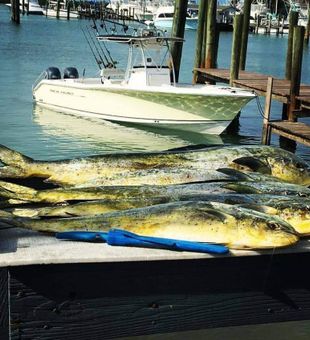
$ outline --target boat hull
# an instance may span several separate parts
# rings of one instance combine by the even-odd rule
[[[38,105],[54,110],[77,115],[100,118],[111,121],[139,124],[146,126],[191,131],[210,134],[221,134],[247,102],[254,97],[244,95],[244,97],[209,95],[168,92],[151,91],[103,86],[89,86],[72,82],[54,81],[43,80],[33,91],[34,98]]]

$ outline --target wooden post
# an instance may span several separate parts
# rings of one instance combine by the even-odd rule
[[[268,24],[268,34],[272,33],[271,32],[271,17],[269,17]]]
[[[285,21],[284,16],[281,21],[281,32],[282,36],[284,33],[284,23]]]
[[[209,0],[208,3],[207,24],[206,22],[207,27],[206,44],[205,69],[217,67],[216,66],[216,54],[215,54],[217,50],[216,43],[217,40],[216,35],[216,17],[217,1],[215,0]]]
[[[233,27],[234,25],[233,34],[232,51],[231,56],[230,77],[230,85],[233,85],[233,81],[237,79],[238,79],[239,71],[240,54],[241,40],[242,30],[243,18],[243,14],[235,15]]]
[[[245,70],[246,60],[247,49],[248,39],[249,29],[250,17],[250,13],[252,0],[244,0],[243,11],[244,19],[243,17],[242,36],[241,46],[240,59],[240,68],[241,70]]]
[[[264,114],[263,122],[262,139],[262,144],[269,145],[270,141],[271,133],[269,125],[271,105],[272,97],[273,78],[272,77],[268,77],[267,84]]]
[[[187,1],[177,0],[175,2],[175,7],[173,23],[171,36],[174,37],[184,38],[185,24],[186,20],[187,8]],[[181,60],[183,43],[176,42],[171,45],[171,53],[173,61],[175,72],[175,81],[178,83]]]
[[[293,35],[293,30],[296,25],[297,27],[298,21],[298,12],[291,11],[290,13],[289,20],[289,25],[288,42],[286,60],[286,74],[285,72],[286,79],[290,80],[291,79],[292,59],[292,55]]]
[[[256,22],[255,33],[258,34],[259,29],[261,21],[261,18],[259,14],[256,19]]]
[[[202,51],[204,36],[205,27],[207,14],[207,1],[209,0],[201,0],[199,4],[198,19],[198,23],[196,37],[196,42],[195,59],[194,68],[198,68],[203,67],[202,62]],[[194,71],[193,79],[193,83],[196,83],[198,74],[197,71]]]
[[[305,32],[305,28],[302,26],[295,26],[294,29],[293,38],[292,61],[291,79],[290,98],[290,102],[288,114],[288,121],[294,121],[295,119],[294,110],[296,110],[298,106],[298,102],[295,97],[298,96],[300,91],[301,72],[302,66],[303,42]]]
[[[310,27],[310,4],[308,4],[308,17],[305,33],[305,43],[308,44],[309,44]]]
[[[60,15],[59,13],[60,11],[60,0],[57,0],[56,14],[56,18],[59,19]]]
[[[203,30],[203,39],[202,43],[201,58],[201,66],[204,67],[205,67],[206,54],[206,50],[207,32],[207,19],[208,5],[208,1],[210,0],[207,0],[206,8],[205,13],[206,13],[204,29]]]
[[[18,24],[20,24],[20,15],[19,0],[11,0],[11,20]]]
[[[70,20],[70,12],[72,4],[72,2],[71,1],[67,1],[67,20]]]
[[[24,16],[25,12],[25,0],[22,0],[22,13]]]

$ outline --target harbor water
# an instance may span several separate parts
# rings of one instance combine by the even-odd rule
[[[16,25],[10,22],[9,7],[0,4],[0,66],[1,70],[0,83],[0,121],[1,125],[0,136],[0,143],[17,150],[37,159],[51,159],[64,158],[109,152],[130,151],[161,150],[196,144],[213,144],[232,143],[251,144],[260,142],[262,123],[262,117],[258,110],[256,100],[251,101],[242,111],[239,132],[234,135],[224,134],[220,137],[157,129],[138,128],[133,126],[122,126],[118,124],[91,119],[80,118],[33,106],[32,93],[32,85],[40,74],[49,66],[58,66],[62,71],[65,67],[73,66],[88,77],[98,75],[98,68],[81,30],[81,26],[92,24],[88,20],[57,20],[40,16],[21,16],[21,25]],[[280,77],[284,76],[287,36],[249,35],[247,69]],[[186,31],[181,69],[180,82],[192,82],[193,57],[195,45],[195,31]],[[222,32],[220,38],[218,67],[229,68],[232,36],[231,32]],[[302,81],[310,83],[310,48],[305,48],[304,53]],[[126,49],[122,50],[119,46],[111,45],[111,55],[121,63],[127,58]],[[272,106],[272,118],[279,118],[281,114],[281,104],[274,102]],[[306,159],[310,159],[310,150],[299,145],[296,152]],[[278,137],[273,135],[272,144],[278,145]]]
[[[62,70],[66,67],[74,65],[82,75],[91,76],[98,74],[98,68],[81,31],[81,25],[92,24],[84,20],[59,20],[38,16],[21,16],[21,25],[15,25],[10,20],[9,7],[0,4],[0,143],[36,159],[46,160],[66,158],[111,152],[122,152],[162,150],[198,144],[257,144],[261,141],[262,118],[255,99],[245,107],[241,114],[239,132],[233,135],[225,133],[221,136],[211,136],[157,129],[140,128],[92,119],[81,118],[52,111],[34,106],[32,98],[32,85],[42,72],[49,66],[57,66]],[[308,321],[270,325],[236,327],[223,330],[211,330],[185,333],[181,336],[177,334],[149,336],[142,339],[181,339],[185,336],[194,339],[272,339],[276,338],[304,340],[310,338],[310,329]],[[248,45],[247,70],[283,78],[285,70],[285,62],[287,43],[287,36],[250,35]],[[183,51],[180,81],[191,83],[195,42],[195,31],[187,31]],[[229,68],[232,36],[232,32],[221,32],[220,39],[218,66],[222,68]],[[310,47],[305,47],[303,62],[302,81],[310,85]],[[296,153],[310,162],[310,149],[298,144]],[[280,118],[282,108],[280,103],[272,102],[272,119]],[[114,58],[123,62],[126,57],[120,48],[112,47],[111,52]],[[272,138],[272,145],[279,145],[279,138],[275,134]],[[264,99],[260,98],[261,105],[264,105]]]

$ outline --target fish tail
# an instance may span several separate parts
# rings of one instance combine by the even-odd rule
[[[32,201],[35,200],[35,197],[37,193],[37,190],[27,187],[8,182],[2,181],[0,181],[0,196],[2,196],[8,198],[28,201]]]
[[[34,161],[33,160],[33,159],[24,155],[21,153],[2,145],[0,145],[0,160],[3,164],[8,165],[19,167],[21,167],[26,164]]]

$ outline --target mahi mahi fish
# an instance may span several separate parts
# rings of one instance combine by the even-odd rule
[[[13,217],[9,218],[0,218],[0,221],[17,226],[38,231],[55,232],[72,230],[107,231],[113,228],[119,228],[146,236],[163,237],[202,242],[208,242],[226,244],[231,248],[242,249],[258,249],[280,247],[291,245],[298,241],[299,235],[288,223],[274,216],[269,216],[263,213],[241,207],[237,207],[221,203],[213,203],[184,201],[157,205],[142,208],[132,209],[93,216],[39,220]]]
[[[111,186],[118,185],[142,185],[149,184],[162,185],[203,181],[213,179],[217,174],[213,170],[226,167],[259,172],[269,174],[288,182],[306,185],[310,185],[310,172],[309,165],[303,160],[291,153],[282,149],[268,146],[251,146],[244,145],[240,146],[231,146],[211,147],[199,150],[173,151],[144,153],[130,153],[108,154],[67,160],[49,161],[43,161],[35,160],[20,153],[0,145],[0,160],[4,165],[0,170],[0,178],[16,178],[39,177],[43,178],[47,181],[62,186],[88,186],[107,185]]]
[[[270,215],[278,216],[293,226],[294,229],[303,236],[309,236],[310,232],[310,198],[274,195],[266,195],[254,194],[250,195],[238,194],[201,194],[197,195],[183,195],[179,200],[187,201],[191,200],[198,201],[221,202],[223,203],[241,205],[240,206],[263,212]],[[177,200],[177,197],[168,197],[143,199],[105,200],[89,201],[72,204],[40,207],[20,208],[16,208],[10,209],[14,216],[37,218],[52,217],[70,217],[102,214],[119,210],[123,210],[149,206],[157,204],[172,202]]]
[[[39,203],[59,203],[69,201],[106,199],[110,200],[139,199],[149,199],[155,197],[158,199],[163,198],[170,200],[178,200],[185,196],[194,195],[228,193],[234,192],[248,194],[272,194],[310,197],[310,189],[304,186],[300,185],[282,182],[267,182],[245,181],[227,182],[223,181],[217,182],[189,183],[189,184],[153,186],[149,185],[141,186],[111,186],[87,188],[61,188],[38,190],[8,182],[0,181],[0,196],[7,198],[11,203],[25,201]]]

